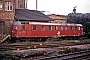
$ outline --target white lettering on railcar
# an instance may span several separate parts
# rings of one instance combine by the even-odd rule
[[[60,31],[59,32],[58,30],[57,35],[60,36]]]

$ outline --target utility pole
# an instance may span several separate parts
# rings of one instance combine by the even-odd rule
[[[38,10],[38,1],[36,0],[36,10]]]

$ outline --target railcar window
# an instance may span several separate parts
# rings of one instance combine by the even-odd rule
[[[64,27],[60,26],[60,30],[63,30],[63,28]]]
[[[42,30],[45,30],[45,26],[42,26]]]
[[[70,30],[73,30],[73,27],[71,25]]]
[[[17,26],[14,26],[14,30],[17,30]]]
[[[25,26],[22,26],[22,30],[24,31],[25,30]]]
[[[25,22],[25,24],[29,24],[29,22]]]
[[[33,25],[33,30],[36,30],[36,25]]]
[[[56,30],[58,30],[58,27],[56,26],[53,28]]]
[[[66,25],[65,30],[68,30],[68,26],[67,27]]]
[[[78,30],[80,30],[80,27],[78,27]]]
[[[25,22],[21,22],[21,24],[25,24]]]
[[[29,24],[29,22],[21,22],[21,24]]]
[[[75,30],[78,30],[77,26],[76,28],[75,26]]]
[[[52,30],[52,26],[49,26],[49,30]]]

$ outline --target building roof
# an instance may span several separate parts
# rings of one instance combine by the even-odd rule
[[[56,14],[58,15],[54,14],[50,14],[46,16],[56,16],[63,17],[67,17],[67,15],[60,15]]]
[[[54,20],[50,18],[44,14],[39,11],[35,10],[22,9],[16,9],[15,15],[15,19],[18,20],[27,21],[25,20],[30,21],[34,21],[32,20],[36,21],[34,20],[39,21],[47,21]]]

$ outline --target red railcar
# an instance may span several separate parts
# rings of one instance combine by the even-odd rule
[[[68,24],[54,23],[49,23],[35,22],[24,22],[16,21],[18,22],[14,22],[12,26],[12,37],[21,38],[41,38],[56,37],[72,37],[75,36],[73,37],[78,36],[82,36],[83,34],[83,26],[80,24]]]

